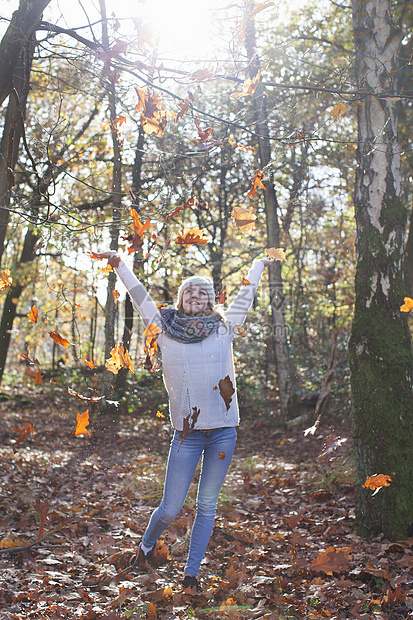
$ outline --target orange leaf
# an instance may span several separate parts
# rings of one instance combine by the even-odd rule
[[[262,178],[263,180],[265,178],[263,173],[259,170],[255,173],[255,174],[252,180],[253,182],[253,186],[247,195],[247,199],[252,198],[250,197],[255,197],[255,192],[257,188],[261,188],[265,190],[266,188],[262,182]]]
[[[238,148],[243,151],[255,151],[255,147],[247,146],[249,147],[244,147],[244,146],[237,143],[236,142],[234,139],[235,138],[229,137],[228,140],[229,144],[235,148]]]
[[[134,370],[133,366],[133,362],[131,361],[127,350],[124,349],[123,343],[116,343],[115,347],[111,351],[111,357],[107,359],[105,365],[107,369],[114,374],[118,374],[118,371],[122,368],[127,368],[133,374]]]
[[[242,232],[248,233],[255,229],[257,216],[255,215],[255,211],[253,207],[248,208],[250,209],[245,209],[241,207],[235,207],[232,212],[232,216],[236,225],[239,227]]]
[[[87,410],[82,413],[83,414],[77,413],[76,427],[73,433],[74,437],[75,436],[82,434],[89,434],[89,432],[86,428],[89,424],[89,411]]]
[[[70,345],[69,341],[57,333],[53,332],[49,332],[49,336],[58,344],[62,345],[62,346],[66,347],[70,346]]]
[[[255,91],[259,83],[260,79],[260,71],[258,71],[256,75],[252,79],[248,78],[244,81],[243,88],[243,92],[238,92],[231,94],[231,98],[236,98],[243,97],[248,95],[252,95]]]
[[[30,369],[28,369],[29,372],[33,377],[36,384],[39,385],[43,383],[44,377],[45,375],[42,374],[40,367],[36,367],[38,368],[36,370]]]
[[[250,285],[251,283],[248,279],[244,278],[243,277],[241,284],[244,286]]]
[[[374,491],[373,496],[383,487],[388,487],[392,481],[391,476],[382,474],[375,475],[366,477],[366,481],[362,486],[369,489]]]
[[[156,620],[157,613],[156,606],[153,602],[150,602],[147,614],[147,620]]]
[[[113,296],[115,301],[120,297],[120,294],[116,289],[112,291]]]
[[[36,501],[35,506],[35,510],[39,516],[40,517],[39,536],[41,536],[44,532],[44,527],[48,512],[50,507],[48,499],[46,498],[44,502],[42,501],[38,498]]]
[[[16,440],[16,444],[21,443],[25,438],[28,434],[33,433],[34,435],[34,428],[31,423],[27,422],[26,422],[23,427],[22,429],[14,428],[10,429],[15,432],[20,433],[20,437]]]
[[[31,323],[35,323],[37,322],[38,314],[39,313],[35,305],[33,305],[30,311],[26,316],[29,318],[29,322]]]
[[[0,272],[0,290],[3,290],[8,287],[12,284],[13,280],[10,276],[11,271],[7,268]]]
[[[400,311],[404,312],[408,312],[413,309],[413,299],[409,297],[404,297],[404,304],[400,307]]]
[[[198,226],[190,229],[184,228],[183,232],[176,237],[175,242],[185,247],[192,244],[204,244],[210,242],[210,237],[205,229],[199,229]]]
[[[224,285],[217,295],[217,303],[221,305],[221,304],[225,304],[225,303],[227,299],[226,289],[226,285]]]
[[[92,369],[96,368],[95,367],[95,365],[93,361],[85,360],[85,364]]]
[[[331,575],[342,572],[347,569],[348,562],[350,561],[348,554],[351,549],[350,547],[336,550],[332,545],[324,552],[319,552],[315,561],[310,565],[310,569]]]
[[[224,379],[222,379],[218,382],[219,388],[220,393],[225,402],[227,410],[229,410],[231,401],[232,401],[232,397],[235,392],[235,389],[228,374]]]
[[[236,325],[236,330],[237,328],[238,334],[242,337],[246,337],[247,335],[246,331],[245,330],[242,326]]]
[[[130,215],[132,216],[133,220],[131,227],[134,234],[127,237],[127,238],[132,244],[130,248],[128,248],[128,252],[132,253],[140,250],[143,242],[143,236],[144,232],[152,226],[148,217],[145,222],[146,223],[142,223],[138,214],[135,209],[130,209]]]
[[[144,333],[144,337],[147,339],[152,339],[157,337],[161,331],[162,330],[153,323],[151,323],[145,328]]]
[[[161,418],[165,418],[165,416],[162,412],[158,411],[156,413],[156,417]]]
[[[114,125],[118,125],[120,126],[124,123],[126,122],[126,117],[121,115],[117,115],[115,119],[112,121]]]
[[[346,106],[344,102],[339,102],[332,107],[331,113],[334,119],[334,120],[338,120],[340,123],[342,120],[342,118],[346,111]]]
[[[266,251],[267,256],[274,258],[277,260],[282,261],[286,260],[286,257],[285,252],[283,248],[277,248],[273,247],[275,248],[267,248]]]

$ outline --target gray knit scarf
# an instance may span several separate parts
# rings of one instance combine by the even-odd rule
[[[162,329],[165,334],[171,338],[180,342],[188,344],[200,342],[216,331],[222,319],[220,317],[218,313],[214,312],[207,316],[181,316],[179,310],[172,308],[161,308],[160,311],[162,322]]]

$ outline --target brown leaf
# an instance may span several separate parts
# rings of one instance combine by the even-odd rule
[[[253,94],[258,86],[260,79],[260,69],[252,79],[250,78],[245,79],[243,86],[243,92],[238,92],[231,94],[231,98],[238,98]]]
[[[283,248],[278,248],[272,247],[274,248],[267,248],[266,251],[267,256],[268,256],[277,260],[282,261],[286,260],[286,257],[285,252]]]
[[[57,333],[55,332],[49,332],[49,336],[58,344],[65,347],[69,347],[70,345],[69,341]]]
[[[43,502],[38,497],[35,504],[35,510],[37,514],[38,514],[40,518],[39,535],[40,537],[44,532],[44,527],[48,512],[50,507],[49,502],[47,497]]]
[[[248,210],[241,207],[235,207],[232,212],[232,218],[234,219],[235,223],[240,229],[243,232],[248,233],[255,229],[256,225],[256,221],[257,217],[255,213],[255,209],[251,206]]]
[[[183,420],[183,430],[179,438],[181,444],[187,436],[193,431],[199,415],[201,411],[196,407],[192,407],[193,411],[192,414],[188,414]]]
[[[217,303],[221,305],[225,304],[226,300],[227,300],[226,285],[224,285],[217,295]]]
[[[229,410],[231,401],[232,401],[232,397],[235,392],[235,389],[228,374],[225,378],[220,380],[218,384],[220,393],[225,402],[227,410]]]
[[[185,247],[192,244],[205,244],[209,242],[210,238],[207,232],[203,229],[199,229],[198,226],[190,229],[184,228],[183,232],[176,237],[175,242],[176,243]]]
[[[32,424],[28,422],[27,421],[21,429],[15,428],[10,429],[15,432],[20,433],[20,437],[16,440],[16,444],[18,444],[22,442],[25,438],[30,433],[34,434],[34,428]]]
[[[348,554],[351,549],[350,547],[343,549],[335,549],[332,545],[325,551],[318,552],[317,559],[308,567],[318,572],[323,572],[329,575],[333,575],[333,573],[340,573],[347,570],[350,559]]]

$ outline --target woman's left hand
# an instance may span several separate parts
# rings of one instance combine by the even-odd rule
[[[266,258],[259,259],[263,264],[264,266],[268,266],[272,264],[276,259],[272,257],[270,257]]]

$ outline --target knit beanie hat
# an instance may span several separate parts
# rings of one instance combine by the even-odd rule
[[[212,278],[207,277],[195,276],[191,276],[183,281],[180,286],[178,290],[178,299],[177,306],[181,303],[184,290],[189,286],[200,286],[206,291],[208,295],[208,299],[209,303],[213,306],[215,305],[215,295]]]

